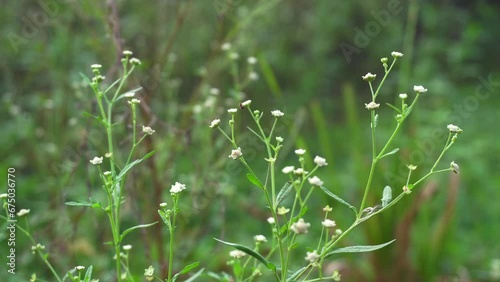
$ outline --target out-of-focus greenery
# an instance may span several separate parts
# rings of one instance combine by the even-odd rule
[[[327,158],[329,166],[318,173],[328,188],[358,206],[369,169],[369,115],[363,104],[369,102],[369,88],[360,78],[369,71],[382,76],[381,57],[389,57],[392,50],[405,54],[380,95],[382,102],[392,103],[402,91],[411,94],[413,85],[423,85],[430,90],[423,96],[399,140],[400,153],[380,166],[371,203],[378,201],[386,184],[398,189],[403,186],[399,176],[409,162],[426,171],[442,147],[447,123],[458,124],[465,132],[441,164],[446,167],[452,159],[462,167],[459,176],[438,176],[421,186],[395,208],[371,220],[345,241],[344,245],[381,243],[396,238],[395,244],[369,255],[333,258],[330,268],[339,268],[345,281],[424,281],[454,279],[493,280],[492,265],[500,259],[499,190],[499,87],[500,5],[495,1],[288,1],[272,0],[94,1],[9,1],[0,12],[0,61],[2,66],[0,89],[2,103],[0,148],[2,159],[0,170],[5,177],[10,166],[16,168],[17,207],[32,209],[29,218],[35,238],[46,247],[59,274],[77,265],[93,265],[95,276],[110,282],[113,276],[111,248],[102,244],[112,237],[103,213],[63,205],[66,201],[103,196],[89,158],[105,153],[105,136],[96,123],[82,113],[97,111],[90,89],[83,84],[79,72],[90,74],[90,64],[101,63],[109,80],[116,79],[121,51],[129,48],[143,63],[128,87],[143,86],[141,121],[157,131],[140,150],[140,154],[156,148],[155,156],[136,170],[128,187],[123,220],[124,227],[158,220],[157,204],[168,199],[169,186],[178,180],[187,184],[190,195],[182,202],[184,214],[178,225],[178,263],[174,268],[199,260],[208,271],[226,271],[229,249],[214,242],[213,237],[249,244],[256,233],[272,237],[265,219],[269,216],[257,190],[243,177],[243,168],[226,158],[231,147],[207,127],[213,118],[228,119],[226,108],[237,106],[245,97],[253,100],[252,106],[266,112],[278,108],[288,115],[279,135],[284,136],[287,159],[278,161],[280,166],[294,164],[293,148],[304,147],[311,158],[318,154]],[[166,228],[158,226],[131,234],[125,242],[133,245],[131,268],[139,277],[151,263],[165,272]],[[246,57],[257,56],[259,80],[244,90],[246,97],[234,92],[226,57],[219,48],[223,42],[231,42],[244,68]],[[30,244],[19,231],[16,240],[17,275],[7,274],[3,256],[0,281],[27,281],[32,272],[50,282],[50,273],[30,249]],[[323,205],[331,204],[339,228],[347,227],[352,218],[342,206],[332,202],[318,191],[306,219],[319,225]],[[129,112],[124,105],[117,117],[122,138],[117,146],[128,147]],[[247,150],[252,150],[255,164],[263,163],[263,152],[248,135]],[[390,108],[382,110],[379,127],[392,128],[394,121]],[[2,221],[0,249],[7,254],[6,230]],[[341,48],[347,44],[357,49],[347,58]],[[363,47],[357,42],[360,30],[367,33]],[[215,98],[208,93],[211,87],[220,88],[221,94]],[[303,256],[297,256],[295,265],[304,264]],[[240,128],[248,124],[248,117],[243,117]]]

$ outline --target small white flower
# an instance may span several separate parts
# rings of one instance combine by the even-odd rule
[[[290,229],[297,234],[303,234],[308,233],[308,228],[310,227],[310,223],[306,223],[303,219],[304,218],[300,218],[297,222],[293,223]]]
[[[104,177],[105,176],[107,176],[111,175],[111,171],[107,171],[103,172]]]
[[[248,63],[252,65],[257,63],[257,59],[254,57],[248,57],[247,60]]]
[[[371,101],[371,102],[367,104],[365,102],[365,108],[369,110],[373,110],[379,108],[380,104],[378,104],[373,101]]]
[[[328,219],[324,219],[326,220],[322,221],[322,225],[327,228],[332,228],[336,226],[336,222],[332,220]]]
[[[319,156],[316,156],[314,159],[314,163],[320,167],[328,165],[328,162],[327,164],[326,159]]]
[[[221,46],[221,48],[223,51],[227,51],[231,49],[231,44],[226,42],[227,43],[223,43]]]
[[[309,173],[302,168],[298,168],[293,171],[295,173],[293,174],[299,175],[303,175]]]
[[[94,165],[98,165],[102,163],[103,159],[103,157],[94,157],[91,161],[90,159],[90,163]]]
[[[236,159],[241,156],[242,156],[242,152],[240,147],[238,147],[238,148],[231,151],[231,155],[228,156],[229,158]]]
[[[317,261],[320,257],[316,250],[312,251],[314,252],[307,252],[306,255],[305,260],[310,261],[308,262],[313,263]]]
[[[332,208],[328,205],[324,207],[323,210],[325,212],[331,212],[332,210]]]
[[[237,109],[236,108],[232,108],[227,110],[229,114],[230,112],[232,114],[237,112]]]
[[[151,264],[147,269],[145,269],[144,275],[147,277],[153,277],[154,273],[154,268]]]
[[[400,95],[399,93],[399,98],[403,100],[407,99],[408,95],[405,93],[401,93]]]
[[[132,245],[124,245],[123,248],[123,250],[128,251],[132,249]]]
[[[284,174],[288,174],[294,171],[295,167],[294,169],[294,166],[287,166],[283,168],[282,171]]]
[[[0,199],[3,199],[8,197],[8,194],[6,193],[2,193],[4,194],[0,194]]]
[[[148,135],[153,135],[151,134],[155,133],[155,129],[154,131],[151,127],[147,127],[143,126],[142,127],[143,134],[144,133]]]
[[[412,191],[408,188],[409,187],[405,185],[402,189],[405,194],[410,194],[411,192]]]
[[[372,81],[376,78],[376,74],[372,74],[371,72],[368,72],[366,75],[362,76],[362,79],[366,81]]]
[[[167,205],[167,203],[163,202],[158,205],[162,208],[165,208]]]
[[[21,217],[30,213],[30,209],[21,209],[17,214],[18,217]]]
[[[236,52],[231,52],[229,56],[229,58],[233,60],[237,60],[239,58],[239,54]]]
[[[110,158],[112,155],[113,154],[109,152],[105,154],[105,156],[106,158]]]
[[[139,59],[135,58],[131,58],[129,61],[131,64],[136,65],[141,65],[141,61]]]
[[[421,94],[422,93],[428,92],[426,91],[428,90],[421,85],[415,85],[414,87],[414,91]]]
[[[170,193],[175,194],[180,192],[186,189],[186,185],[178,182],[177,182],[173,185],[171,185]]]
[[[208,127],[213,128],[218,127],[220,122],[220,119],[215,119],[210,123],[212,124]]]
[[[277,214],[279,215],[283,215],[287,214],[290,210],[290,209],[283,206],[279,207],[277,210]]]
[[[209,92],[210,92],[211,95],[215,95],[215,96],[220,94],[220,90],[217,88],[211,88]]]
[[[133,104],[139,104],[141,101],[138,99],[135,98],[128,101],[128,103],[132,105]]]
[[[241,104],[242,108],[243,107],[247,106],[251,104],[251,100],[247,100],[242,103]]]
[[[253,237],[255,238],[254,239],[255,241],[260,243],[267,242],[267,240],[265,236],[263,235],[257,235]]]
[[[123,50],[123,55],[128,56],[130,56],[134,53],[132,51],[126,50],[124,52]]]
[[[267,222],[270,224],[274,224],[275,223],[275,219],[273,217],[269,217],[268,219],[267,217]]]
[[[460,171],[459,165],[457,164],[453,161],[450,164],[450,166],[452,170],[455,174],[458,174]]]
[[[390,54],[395,58],[399,58],[403,56],[403,54],[399,52],[394,51]]]
[[[91,67],[93,69],[98,69],[102,68],[102,65],[98,64],[92,64]]]
[[[242,251],[238,250],[232,250],[234,251],[230,251],[229,255],[234,258],[238,259],[246,255],[246,253]]]
[[[447,126],[448,130],[452,133],[461,133],[464,131],[461,129],[457,126],[452,124],[448,124]]]
[[[270,112],[272,113],[271,114],[275,117],[281,117],[285,114],[279,110],[274,110]]]
[[[305,154],[306,152],[306,150],[304,149],[296,149],[295,152],[295,154],[301,156]]]
[[[77,266],[76,265],[75,270],[80,271],[84,270],[86,268],[83,266]]]
[[[278,136],[277,138],[276,136],[276,141],[280,143],[282,143],[284,140],[285,139],[280,136]]]
[[[311,185],[318,186],[318,187],[322,186],[324,182],[319,178],[316,176],[314,176],[308,179],[308,180]]]
[[[259,75],[255,72],[250,72],[248,76],[249,79],[253,81],[255,81],[259,79]]]

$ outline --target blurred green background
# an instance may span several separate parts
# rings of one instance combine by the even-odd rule
[[[377,203],[385,184],[399,191],[407,164],[419,165],[415,177],[425,175],[445,143],[446,125],[453,122],[464,130],[458,142],[443,159],[442,168],[454,160],[462,167],[459,176],[445,174],[432,177],[393,209],[372,219],[346,239],[343,245],[378,244],[395,238],[397,243],[371,254],[334,258],[327,267],[341,270],[344,281],[500,281],[500,235],[499,114],[500,5],[499,1],[331,1],[225,0],[105,1],[24,0],[7,2],[0,12],[1,112],[1,175],[6,179],[8,167],[16,168],[17,208],[30,208],[29,220],[35,239],[45,245],[59,274],[79,265],[94,265],[94,273],[104,281],[113,281],[112,249],[102,244],[112,238],[103,212],[65,206],[65,201],[103,197],[95,169],[87,160],[106,151],[104,130],[81,113],[97,111],[93,95],[79,74],[91,75],[90,64],[102,63],[108,82],[118,77],[121,50],[131,50],[143,63],[128,84],[130,89],[142,86],[140,123],[152,126],[157,132],[142,145],[137,155],[156,149],[156,155],[135,170],[128,183],[123,215],[123,227],[159,220],[156,211],[159,202],[168,201],[170,185],[177,181],[187,184],[189,195],[182,198],[183,208],[175,269],[198,259],[208,271],[227,271],[228,248],[215,243],[212,237],[249,244],[256,233],[272,237],[265,219],[269,216],[260,193],[245,179],[243,166],[228,161],[229,143],[207,127],[212,119],[221,117],[224,127],[228,119],[226,109],[250,98],[254,109],[284,111],[286,116],[277,133],[285,138],[284,155],[277,165],[298,165],[292,149],[307,148],[310,163],[316,154],[327,158],[329,165],[317,173],[329,189],[358,206],[370,166],[369,115],[363,105],[370,100],[368,86],[360,77],[368,72],[383,74],[380,58],[389,57],[392,50],[406,54],[396,65],[380,94],[382,105],[396,101],[398,93],[408,92],[411,98],[413,85],[423,85],[430,90],[422,97],[397,142],[402,151],[380,164],[370,202]],[[131,234],[124,244],[133,244],[131,268],[139,278],[150,263],[164,272],[167,243],[166,227],[159,225]],[[27,237],[17,231],[17,275],[6,274],[6,257],[1,258],[0,281],[26,281],[33,272],[46,281],[53,280],[40,259],[32,255]],[[223,42],[231,42],[234,51],[239,53],[240,75],[247,75],[246,56],[256,56],[259,61],[254,69],[260,77],[241,92],[234,90],[227,56],[219,49]],[[349,212],[317,191],[305,219],[319,222],[322,207],[330,203],[339,228],[347,228],[353,219]],[[264,149],[244,130],[251,120],[242,114],[239,123],[241,146],[258,172],[265,173]],[[117,145],[127,152],[130,144],[130,114],[125,104],[114,118],[119,121]],[[393,112],[386,106],[380,110],[380,145],[394,125]],[[305,237],[293,265],[301,266],[308,242]],[[6,230],[2,221],[0,249],[7,254]],[[209,94],[213,87],[220,89],[220,95]]]

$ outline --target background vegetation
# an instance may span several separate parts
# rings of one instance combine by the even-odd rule
[[[156,155],[134,172],[123,214],[124,227],[159,220],[156,211],[159,203],[167,199],[170,186],[177,180],[187,184],[190,197],[183,197],[183,214],[179,227],[179,266],[198,259],[208,271],[227,271],[228,248],[216,243],[212,237],[251,243],[253,235],[264,234],[270,237],[266,211],[256,189],[242,176],[243,168],[227,160],[229,145],[207,127],[213,118],[228,118],[225,110],[248,98],[262,111],[280,109],[286,113],[285,125],[280,128],[290,159],[280,160],[280,166],[293,164],[293,148],[304,147],[312,157],[317,154],[326,157],[330,165],[318,173],[329,189],[357,204],[369,170],[369,114],[362,108],[369,99],[369,90],[360,77],[368,72],[383,73],[379,58],[390,56],[390,51],[400,51],[405,54],[381,94],[382,101],[391,102],[402,92],[410,93],[413,86],[421,84],[429,89],[414,112],[400,142],[401,154],[382,165],[375,181],[381,192],[384,186],[401,187],[400,170],[403,162],[427,167],[442,146],[447,123],[455,123],[465,131],[444,162],[457,161],[462,170],[458,177],[437,176],[415,191],[396,208],[373,219],[345,241],[345,245],[386,242],[396,237],[396,244],[367,256],[348,256],[333,260],[330,267],[340,269],[345,281],[449,281],[456,278],[477,281],[499,281],[500,248],[499,207],[500,188],[498,130],[500,72],[498,68],[500,39],[500,4],[495,1],[281,1],[277,0],[89,1],[48,0],[44,1],[9,1],[0,12],[1,112],[0,144],[2,177],[10,166],[17,168],[17,208],[31,208],[30,221],[36,239],[45,245],[59,274],[77,265],[92,265],[102,282],[113,280],[111,249],[102,243],[110,240],[110,231],[103,213],[63,205],[68,200],[103,197],[95,171],[88,160],[106,150],[104,135],[94,122],[81,113],[96,111],[91,90],[83,84],[79,72],[91,75],[90,64],[101,63],[109,81],[116,79],[121,51],[129,49],[143,62],[128,87],[142,86],[141,120],[157,131],[141,148],[143,153],[156,148]],[[129,235],[127,243],[133,244],[132,269],[140,276],[150,263],[165,272],[166,228],[160,225]],[[50,273],[30,249],[31,245],[19,231],[17,235],[17,276],[4,272],[6,257],[2,257],[0,281],[26,281],[33,271],[50,282]],[[248,85],[243,94],[234,91],[227,59],[220,49],[222,42],[231,42],[244,70],[246,57],[257,56],[259,80]],[[347,211],[317,192],[308,218],[320,217],[321,207],[330,203],[340,228],[351,222]],[[117,145],[126,148],[130,141],[126,133],[131,120],[126,106],[120,112],[122,138]],[[246,144],[255,164],[264,164],[262,148],[249,138]],[[2,255],[7,252],[5,227],[0,233]],[[381,116],[381,126],[394,123],[388,112]],[[343,47],[350,45],[354,53],[346,57]],[[209,94],[212,87],[220,88],[220,96]],[[240,128],[249,123],[244,117]],[[297,265],[303,262],[303,257],[297,257]]]

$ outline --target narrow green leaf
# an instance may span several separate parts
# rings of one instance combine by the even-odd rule
[[[128,171],[134,166],[147,159],[152,156],[155,152],[156,151],[151,151],[142,158],[140,159],[138,159],[130,163],[122,169],[117,177],[117,182],[121,181],[121,180]]]
[[[382,200],[382,208],[383,208],[389,204],[391,202],[392,198],[392,190],[390,186],[386,186],[383,191],[383,196],[381,202]]]
[[[395,240],[396,239],[393,240],[382,244],[376,245],[367,245],[351,246],[337,249],[330,252],[325,255],[325,259],[326,258],[334,254],[345,253],[358,253],[374,251],[382,248],[394,242]]]
[[[399,150],[399,148],[396,148],[391,151],[381,156],[379,159],[383,158],[387,156],[392,155],[398,152]]]
[[[170,223],[169,216],[162,210],[158,210],[158,212],[164,223],[170,228]]]
[[[261,141],[266,142],[262,137],[263,136],[261,136],[251,128],[249,127],[246,128],[249,129],[254,135],[258,137]]]
[[[397,113],[401,114],[401,110],[396,107],[393,105],[389,103],[386,103],[386,105],[390,107],[396,111]]]
[[[141,87],[134,89],[127,92],[117,97],[116,101],[117,101],[123,98],[130,98],[134,97],[135,93],[143,89],[144,88]]]
[[[336,200],[340,203],[348,207],[353,210],[356,215],[357,213],[357,209],[352,205],[348,203],[344,200],[327,189],[327,188],[323,186],[319,187],[329,196]]]
[[[220,240],[216,238],[214,238],[215,240],[219,242],[235,248],[244,252],[258,260],[262,263],[269,269],[273,271],[276,271],[276,266],[272,263],[266,260],[263,256],[249,248],[240,244],[232,243]]]
[[[87,202],[83,201],[72,201],[70,202],[66,202],[65,204],[69,206],[81,206],[92,207],[92,203]]]
[[[293,186],[292,182],[290,181],[289,181],[285,183],[285,184],[279,192],[277,196],[276,203],[276,205],[279,205],[289,194]]]
[[[247,173],[247,175],[246,175],[248,180],[252,183],[258,187],[262,189],[266,189],[264,187],[255,175],[251,173]]]
[[[184,267],[180,272],[175,274],[172,278],[172,281],[175,282],[178,277],[179,276],[187,273],[191,270],[199,266],[200,263],[198,262],[194,262],[196,263],[192,263]]]
[[[92,277],[92,271],[93,267],[91,264],[87,269],[84,279],[84,282],[90,282],[90,281]]]
[[[296,280],[300,275],[307,267],[303,267],[301,268],[291,275],[288,279],[290,281],[296,281]]]
[[[378,114],[375,114],[374,119],[374,128],[376,128],[378,124],[378,116],[379,118]]]
[[[136,229],[145,228],[152,226],[158,223],[159,222],[155,222],[153,223],[145,224],[134,226],[125,230],[120,236],[120,242],[122,241],[127,234]]]

